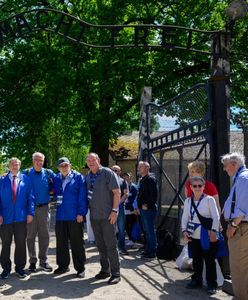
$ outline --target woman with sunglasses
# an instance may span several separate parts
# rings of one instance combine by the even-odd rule
[[[193,271],[192,280],[187,284],[187,288],[197,288],[202,287],[202,281],[203,261],[205,261],[206,269],[206,279],[208,287],[208,292],[215,295],[217,286],[217,279],[215,259],[218,243],[216,233],[219,229],[219,213],[216,204],[215,199],[211,196],[204,194],[205,180],[201,177],[190,177],[190,186],[193,192],[192,196],[185,200],[182,218],[182,229],[184,237],[188,244],[189,251],[193,259]],[[194,207],[193,201],[200,215],[207,218],[212,218],[212,228],[208,231],[202,226],[197,213]]]

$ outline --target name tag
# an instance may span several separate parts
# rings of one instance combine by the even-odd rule
[[[187,227],[187,231],[191,236],[193,234],[195,230],[195,226],[193,222],[188,222]]]
[[[57,202],[56,202],[58,206],[62,204],[63,198],[63,196],[62,195],[58,195],[57,198]]]

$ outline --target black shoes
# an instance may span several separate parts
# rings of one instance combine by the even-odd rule
[[[40,265],[40,269],[46,272],[52,272],[53,269],[52,268],[48,263],[41,263]]]
[[[156,258],[156,255],[154,254],[142,253],[141,256],[142,259],[151,259]]]
[[[7,279],[9,276],[10,272],[6,270],[3,270],[1,274],[1,279]]]
[[[66,273],[70,271],[69,267],[65,268],[58,267],[54,272],[54,274],[59,275]]]
[[[120,282],[121,278],[120,276],[116,276],[112,275],[108,281],[108,284],[111,285],[116,284]]]
[[[198,281],[192,280],[185,286],[189,289],[193,289],[200,288],[202,287],[202,284],[197,282]]]
[[[128,251],[125,249],[120,249],[119,252],[120,255],[129,255]]]
[[[110,273],[105,272],[101,271],[99,273],[95,275],[95,279],[100,280],[105,279],[111,276]]]
[[[36,272],[37,271],[36,266],[36,264],[35,263],[31,263],[28,269],[29,272]]]

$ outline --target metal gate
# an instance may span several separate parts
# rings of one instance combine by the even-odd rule
[[[185,198],[184,193],[184,186],[188,176],[187,169],[188,163],[197,159],[204,161],[207,170],[206,177],[211,178],[214,173],[211,154],[214,150],[213,135],[216,125],[214,118],[215,114],[211,94],[211,82],[196,85],[162,105],[158,105],[151,102],[151,89],[145,89],[145,95],[148,95],[148,103],[144,101],[147,97],[142,97],[143,108],[141,114],[139,160],[143,159],[150,162],[152,171],[158,180],[159,187],[158,210],[159,214],[158,223],[161,218],[166,218],[165,227],[174,233],[179,244],[180,240],[180,223],[182,211],[182,206]],[[163,121],[165,124],[164,129],[162,125]]]

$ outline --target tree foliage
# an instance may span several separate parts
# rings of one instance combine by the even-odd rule
[[[45,152],[49,165],[55,165],[56,159],[61,155],[68,155],[78,167],[86,149],[90,149],[99,153],[105,164],[108,160],[108,146],[119,134],[138,127],[140,90],[144,85],[153,87],[153,98],[162,103],[194,84],[207,79],[210,73],[208,56],[193,53],[163,50],[159,51],[148,51],[144,49],[97,49],[82,47],[51,33],[38,32],[25,39],[18,39],[2,48],[0,58],[0,105],[2,113],[0,122],[1,138],[0,145],[7,156],[17,155],[28,164],[32,152],[39,150]],[[226,20],[224,10],[227,5],[227,1],[180,0],[174,1],[129,0],[125,1],[113,0],[27,1],[6,0],[1,2],[0,20],[28,9],[48,7],[64,11],[92,24],[168,24],[208,30],[224,28]],[[247,110],[247,84],[242,86],[242,90],[235,87],[240,78],[247,74],[247,58],[239,53],[247,53],[247,26],[244,19],[235,28],[232,50],[237,54],[233,59],[234,89],[233,102],[237,106],[243,106]],[[104,40],[104,35],[97,38]]]

